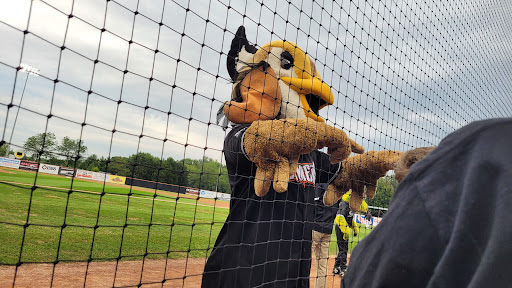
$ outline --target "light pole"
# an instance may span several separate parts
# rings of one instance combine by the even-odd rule
[[[21,63],[19,70],[28,74],[25,81],[17,111],[11,133],[9,142],[7,144],[6,154],[5,156],[7,159],[9,155],[9,151],[13,136],[15,127],[21,106],[22,101],[24,94],[25,89],[28,81],[29,76],[32,75],[39,76],[39,74],[40,70],[36,68],[26,64]]]

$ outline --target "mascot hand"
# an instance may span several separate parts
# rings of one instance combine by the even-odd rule
[[[344,216],[342,215],[337,215],[335,219],[335,223],[339,228],[343,234],[343,238],[347,241],[351,233],[351,230]]]
[[[360,212],[367,212],[368,210],[368,203],[367,205],[366,201],[363,200],[361,204]]]
[[[275,192],[283,192],[287,190],[289,177],[295,173],[297,169],[299,156],[327,146],[332,153],[332,161],[340,161],[348,157],[351,152],[361,153],[364,149],[358,144],[352,140],[341,130],[311,119],[282,119],[280,120],[260,120],[253,122],[246,132],[244,138],[244,150],[250,161],[254,162],[257,168],[254,185],[255,193],[261,197],[267,193],[272,182]]]
[[[375,196],[376,183],[379,178],[384,176],[386,172],[392,169],[395,162],[399,160],[401,152],[388,150],[382,151],[370,151],[363,154],[350,157],[342,162],[342,171],[325,192],[323,200],[325,205],[330,206],[334,205],[342,196],[344,192],[352,189],[353,192],[350,198],[349,206],[352,211],[360,211],[362,203],[365,197],[364,192],[366,185],[366,196],[371,199]]]

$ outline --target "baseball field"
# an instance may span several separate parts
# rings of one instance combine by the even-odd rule
[[[197,261],[199,268],[192,270],[196,275],[201,274],[203,265],[228,214],[229,208],[228,202],[202,199],[192,196],[121,185],[79,180],[67,177],[3,168],[0,172],[0,244],[0,264],[7,265],[34,263],[97,262],[113,262],[120,263],[126,260],[169,259],[176,264],[185,259],[191,265]],[[361,226],[361,234],[350,243],[350,250],[370,231]],[[330,252],[335,255],[337,251],[334,232]]]

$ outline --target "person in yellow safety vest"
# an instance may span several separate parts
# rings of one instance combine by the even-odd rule
[[[333,274],[337,274],[343,277],[347,266],[348,240],[353,230],[353,235],[356,236],[359,234],[359,227],[354,217],[354,212],[350,210],[349,205],[350,196],[352,191],[350,190],[342,196],[342,200],[339,204],[339,208],[335,220],[335,228],[339,252],[335,260],[335,266],[334,264]],[[363,200],[359,211],[355,212],[368,212],[368,204]],[[371,213],[366,216],[371,218]]]

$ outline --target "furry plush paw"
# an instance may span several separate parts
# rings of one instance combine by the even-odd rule
[[[337,189],[334,185],[329,185],[327,190],[325,192],[323,198],[323,203],[327,206],[331,206],[338,202],[338,200],[342,198],[343,193]]]
[[[295,173],[298,165],[298,160],[301,154],[306,154],[316,149],[327,147],[335,152],[336,163],[344,159],[353,151],[358,152],[365,150],[359,144],[348,138],[346,134],[341,130],[325,124],[308,119],[285,119],[283,120],[261,120],[253,122],[246,132],[244,138],[244,149],[249,160],[255,163],[257,167],[257,171],[254,186],[257,195],[262,196],[268,193],[271,183],[276,192],[282,192],[286,191],[288,187],[289,177]]]
[[[382,151],[370,151],[362,154],[349,157],[348,159],[342,162],[343,168],[339,176],[334,180],[333,184],[336,188],[337,191],[347,191],[352,189],[352,195],[349,202],[351,210],[355,211],[359,211],[361,205],[365,197],[372,198],[375,196],[376,183],[379,178],[384,176],[386,172],[392,169],[395,163],[399,160],[402,153],[398,151],[386,150]],[[365,193],[365,186],[366,188],[366,196]]]

